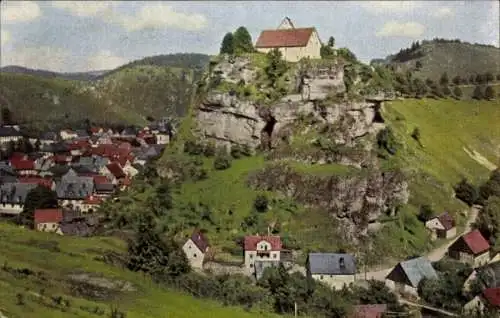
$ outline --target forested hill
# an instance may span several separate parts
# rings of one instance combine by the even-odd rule
[[[401,49],[398,53],[388,56],[385,60],[377,59],[372,61],[372,63],[385,64],[390,66],[397,71],[412,71],[416,77],[423,79],[429,78],[436,81],[445,71],[450,77],[458,76],[465,78],[479,74],[485,74],[489,72],[495,76],[500,75],[500,49],[491,45],[477,44],[473,44],[456,40],[435,39],[431,41],[414,42],[409,48]]]

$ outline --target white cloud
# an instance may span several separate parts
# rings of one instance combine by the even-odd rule
[[[69,60],[71,56],[70,52],[64,49],[46,46],[39,47],[31,47],[19,48],[15,50],[2,52],[1,61],[1,65],[5,66],[10,65],[18,65],[30,68],[39,69],[43,69],[61,72],[66,71],[65,67],[69,64]]]
[[[37,18],[41,15],[41,10],[37,3],[29,1],[2,1],[1,5],[1,20],[3,24],[4,22],[8,23],[25,22],[33,20]]]
[[[87,62],[86,69],[87,71],[94,70],[106,70],[113,69],[117,67],[127,63],[129,60],[125,58],[113,55],[111,51],[107,50],[103,50],[94,55],[89,57]]]
[[[418,1],[364,1],[360,3],[361,7],[362,7],[371,13],[375,14],[386,13],[391,13],[395,12],[398,13],[409,12],[415,9],[423,6],[423,3]]]
[[[403,22],[403,23],[395,21],[390,21],[384,24],[384,26],[375,34],[379,37],[394,37],[398,36],[403,37],[409,37],[413,38],[421,36],[424,32],[425,28],[422,24],[414,22]]]
[[[84,17],[91,16],[95,16],[101,13],[115,4],[110,1],[52,1],[51,4],[54,7],[70,12],[72,15]]]
[[[488,15],[480,27],[480,31],[487,40],[489,44],[499,47],[500,45],[500,22],[498,17],[500,16],[500,4],[496,1],[491,1],[490,7],[488,11]]]
[[[109,11],[106,18],[113,22],[120,24],[128,31],[136,31],[144,29],[155,29],[169,27],[187,30],[198,30],[204,28],[207,23],[207,19],[202,14],[188,14],[174,11],[171,7],[160,2],[152,4],[143,5],[139,12],[133,16],[127,15],[120,15],[113,12]]]
[[[451,8],[447,7],[442,7],[436,10],[431,13],[432,16],[438,18],[445,18],[450,17],[454,15],[454,11]]]
[[[10,34],[9,32],[5,30],[1,30],[0,36],[1,40],[1,44],[2,46],[6,44],[10,41]]]

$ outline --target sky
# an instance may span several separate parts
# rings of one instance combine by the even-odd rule
[[[486,0],[467,1],[253,1],[93,1],[2,1],[0,17],[1,43],[0,66],[15,65],[61,72],[72,72],[111,69],[131,61],[148,56],[184,52],[217,54],[224,34],[233,31],[240,26],[246,26],[255,42],[262,29],[275,29],[286,15],[298,27],[316,27],[322,41],[326,42],[330,36],[334,36],[337,47],[348,47],[361,61],[368,62],[374,58],[382,58],[410,45],[412,41],[435,38],[456,38],[473,43],[477,42],[499,46],[499,2]]]

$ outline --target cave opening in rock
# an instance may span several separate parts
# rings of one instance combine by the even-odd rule
[[[266,138],[265,145],[268,149],[271,149],[272,141],[272,134],[274,130],[275,125],[277,121],[276,120],[273,116],[269,116],[263,129],[262,128],[262,133],[264,134]]]
[[[375,108],[375,113],[374,115],[373,122],[378,123],[385,123],[385,121],[381,113],[380,108],[376,107],[378,108]]]

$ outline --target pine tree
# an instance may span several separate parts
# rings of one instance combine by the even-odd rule
[[[495,97],[495,92],[492,86],[488,86],[485,91],[484,95],[484,99],[485,98],[489,100],[494,99]]]
[[[449,81],[447,73],[445,73],[447,72],[443,73],[440,79],[440,83],[443,87],[444,86],[448,85]]]
[[[220,54],[233,54],[234,52],[234,41],[233,34],[228,32],[224,37],[222,41],[220,50]]]
[[[328,46],[332,48],[334,47],[335,41],[334,37],[332,36],[330,36],[328,42]]]
[[[455,96],[459,99],[462,97],[462,89],[461,91],[460,87],[457,86],[455,87],[453,92]]]
[[[461,77],[458,75],[453,78],[453,82],[455,85],[459,85],[461,82]]]
[[[239,54],[246,53],[250,53],[254,51],[251,36],[248,31],[245,27],[241,26],[235,32],[233,36],[234,52],[234,53]]]
[[[480,86],[478,85],[477,85],[474,90],[472,98],[475,99],[480,100],[484,98],[484,96]]]

